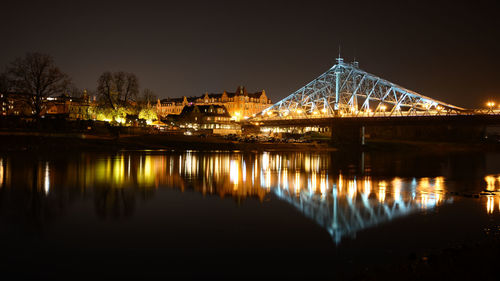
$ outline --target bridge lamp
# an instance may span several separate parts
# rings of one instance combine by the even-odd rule
[[[438,105],[438,106],[435,108],[439,111],[443,109],[443,107]]]
[[[314,111],[313,114],[317,115],[319,113],[316,111]]]
[[[386,105],[381,105],[379,109],[381,110],[379,111],[385,112],[387,108]]]
[[[271,111],[267,111],[267,113],[269,116],[273,113]]]
[[[495,102],[490,101],[489,103],[488,101],[486,105],[491,109],[494,105],[495,107]]]
[[[302,112],[301,108],[300,110],[299,108],[296,112],[299,114],[303,113]]]
[[[324,107],[321,111],[322,113],[326,113],[327,111],[326,107],[325,109]]]

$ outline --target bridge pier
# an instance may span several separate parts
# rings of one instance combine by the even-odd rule
[[[334,123],[331,127],[331,137],[332,143],[336,146],[361,146],[365,144],[365,126],[361,124],[350,124]]]

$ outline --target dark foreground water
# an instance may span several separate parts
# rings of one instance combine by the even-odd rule
[[[340,152],[330,153],[277,153],[127,151],[118,153],[76,153],[68,155],[16,153],[0,156],[0,279],[128,279],[281,279],[300,278],[305,280],[315,278],[327,279],[359,277],[362,272],[377,272],[378,268],[390,268],[447,249],[456,249],[482,240],[500,227],[500,161],[500,155],[479,153],[442,155]],[[471,279],[482,271],[472,260],[470,270],[458,267]],[[446,270],[437,277],[447,279]]]

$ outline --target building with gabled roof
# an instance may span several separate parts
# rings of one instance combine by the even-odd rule
[[[228,133],[234,133],[242,128],[232,120],[226,108],[221,105],[186,105],[176,119],[176,123],[182,128],[190,128],[202,130],[209,130],[213,133],[225,134]]]
[[[180,114],[185,105],[221,105],[225,107],[232,119],[238,121],[246,117],[250,117],[255,114],[260,112],[271,105],[271,100],[266,95],[264,90],[254,93],[248,93],[244,86],[239,86],[235,92],[231,92],[223,91],[223,93],[205,93],[204,95],[197,97],[187,97],[171,99],[158,100],[157,107],[157,113],[163,117],[169,114]]]

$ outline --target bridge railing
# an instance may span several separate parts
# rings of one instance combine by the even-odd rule
[[[337,115],[329,114],[313,114],[309,115],[305,114],[290,114],[286,116],[268,115],[263,115],[254,117],[248,120],[251,121],[280,120],[295,120],[331,118],[354,117],[362,117],[366,118],[381,117],[392,117],[397,118],[406,117],[429,116],[447,116],[470,115],[500,115],[500,109],[472,109],[474,110],[451,111],[443,111],[445,110],[437,111],[424,111],[402,112],[404,111],[396,112],[363,112],[359,111],[354,113],[348,112]]]

